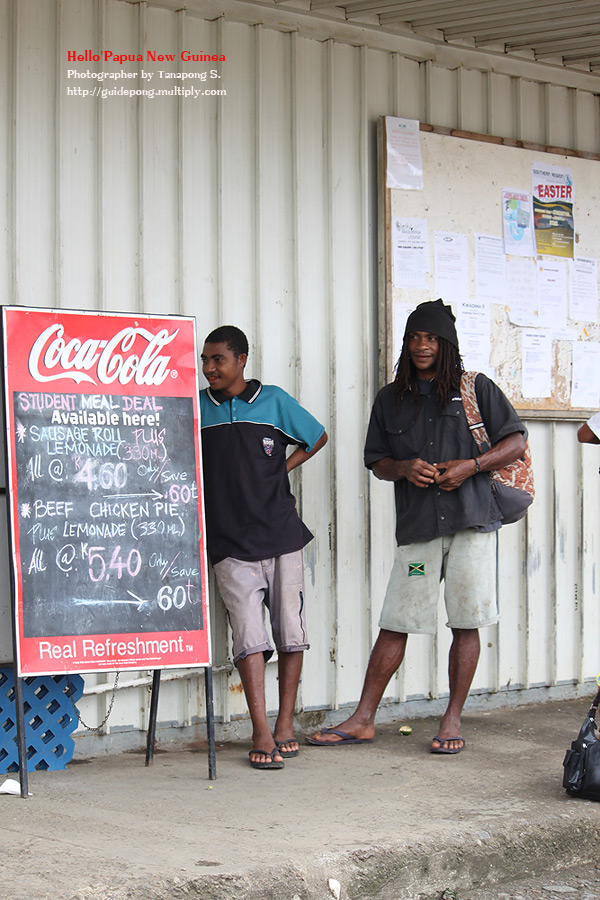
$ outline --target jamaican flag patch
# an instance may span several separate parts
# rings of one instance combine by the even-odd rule
[[[425,576],[425,562],[420,563],[408,563],[408,577],[415,576]]]

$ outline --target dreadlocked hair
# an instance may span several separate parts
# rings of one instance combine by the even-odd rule
[[[461,356],[457,348],[444,338],[438,336],[438,355],[436,377],[436,391],[438,410],[443,410],[447,405],[452,394],[460,388],[460,381],[464,368]],[[393,386],[399,401],[406,393],[410,394],[412,401],[419,404],[419,394],[416,371],[411,362],[408,349],[408,334],[405,336],[401,354],[396,365],[396,372]]]

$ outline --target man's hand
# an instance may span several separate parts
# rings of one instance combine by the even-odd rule
[[[435,482],[442,490],[449,491],[455,490],[462,485],[462,483],[474,474],[475,464],[473,459],[465,459],[461,460],[452,460],[435,464],[436,471],[435,478]]]
[[[396,481],[405,478],[419,488],[426,488],[433,484],[437,469],[433,465],[419,458],[410,460],[396,460],[390,457],[386,457],[373,464],[373,471],[378,479],[388,481]]]

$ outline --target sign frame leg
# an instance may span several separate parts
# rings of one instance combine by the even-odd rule
[[[153,763],[155,743],[159,692],[160,686],[161,670],[159,669],[153,671],[149,717],[149,722],[148,726],[146,752],[145,766],[150,767]]]
[[[214,715],[213,684],[213,677],[212,666],[204,667],[205,679],[206,717],[208,745],[208,758],[209,780],[216,780],[217,776],[216,769],[216,751],[215,738]]]

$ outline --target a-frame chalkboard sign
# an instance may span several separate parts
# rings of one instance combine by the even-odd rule
[[[204,666],[210,683],[210,640],[203,514],[195,321],[190,317],[112,314],[6,306],[2,310],[7,476],[12,553],[15,645],[15,685],[23,676],[149,669]],[[159,681],[155,673],[149,736],[154,736]],[[210,758],[214,761],[214,728],[209,728]],[[26,773],[25,757],[19,753],[21,774]]]

